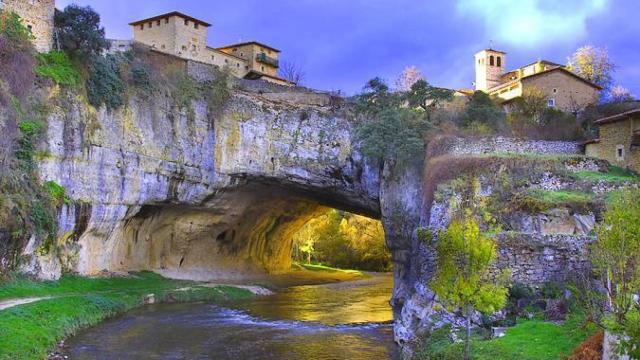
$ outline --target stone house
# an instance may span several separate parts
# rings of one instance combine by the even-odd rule
[[[179,12],[172,12],[133,22],[129,24],[133,30],[133,41],[147,45],[158,51],[163,52],[186,59],[229,68],[236,77],[242,78],[261,79],[285,85],[294,85],[289,82],[277,76],[278,63],[276,58],[279,51],[271,47],[256,42],[239,44],[219,49],[207,46],[207,40],[208,30],[211,24]],[[268,49],[269,53],[276,53],[274,62],[261,66],[257,65],[261,53],[257,53],[261,49]],[[265,54],[263,64],[274,58],[267,59]],[[112,47],[112,51],[118,51]]]
[[[31,32],[34,38],[33,41],[35,48],[40,52],[47,52],[51,50],[53,44],[54,28],[55,0],[0,0],[0,10],[14,12],[20,17],[23,23]]]
[[[281,83],[285,79],[278,78],[279,58],[280,50],[256,41],[238,43],[218,48],[216,49],[225,53],[240,57],[246,61],[248,65],[248,73],[244,76],[249,79],[264,78],[269,78],[271,82]]]
[[[593,103],[597,102],[601,87],[573,73],[563,66],[549,61],[541,60],[507,72],[506,67],[506,52],[490,49],[485,49],[475,54],[475,71],[476,75],[475,90],[484,91],[499,101],[508,112],[511,108],[512,101],[520,97],[530,89],[536,89],[547,95],[547,105],[562,111],[576,113]]]
[[[640,173],[640,108],[635,109],[600,119],[595,122],[599,127],[599,138],[592,140],[583,143],[586,155],[599,158],[604,159],[615,165],[635,171]]]

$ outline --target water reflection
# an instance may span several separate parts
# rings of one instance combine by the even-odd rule
[[[177,304],[149,306],[104,323],[68,341],[71,359],[320,359],[399,359],[393,340],[391,324],[381,323],[392,319],[388,301],[391,292],[391,277],[377,277],[366,281],[318,286],[305,286],[292,288],[275,295],[241,303],[219,305],[197,304]]]

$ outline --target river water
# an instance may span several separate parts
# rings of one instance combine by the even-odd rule
[[[71,359],[287,359],[339,360],[400,359],[399,353],[394,343],[391,323],[392,315],[388,302],[392,289],[392,275],[375,275],[369,279],[322,285],[290,287],[273,295],[240,302],[236,301],[225,304],[164,304],[147,306],[107,321],[68,340],[67,351]]]

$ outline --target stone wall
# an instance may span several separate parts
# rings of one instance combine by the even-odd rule
[[[47,52],[52,48],[54,33],[54,22],[55,0],[0,0],[0,9],[14,12],[20,16],[24,25],[30,29],[34,37],[34,45],[39,52]]]
[[[502,137],[480,138],[467,138],[443,136],[433,141],[429,144],[429,155],[433,157],[446,154],[457,156],[466,155],[476,155],[501,153],[520,154],[536,154],[540,155],[545,154],[555,155],[560,154],[580,154],[580,148],[578,142],[566,141],[554,141],[530,140]]]

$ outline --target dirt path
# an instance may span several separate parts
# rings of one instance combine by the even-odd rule
[[[0,301],[0,311],[3,310],[16,306],[21,305],[27,304],[35,302],[42,300],[51,299],[51,297],[30,297],[32,298],[27,298],[13,299]]]

